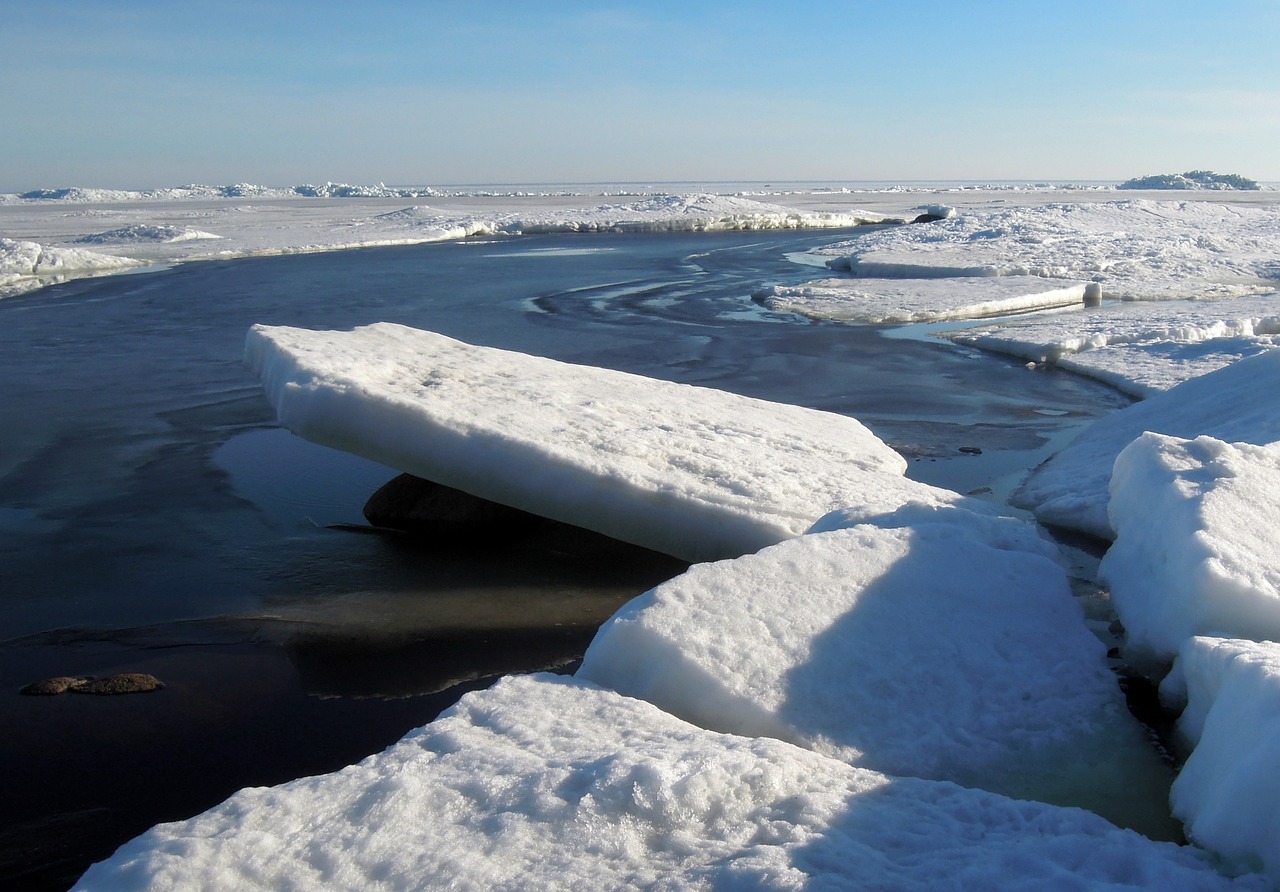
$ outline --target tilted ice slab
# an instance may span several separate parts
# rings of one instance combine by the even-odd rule
[[[1111,480],[1109,514],[1116,538],[1098,569],[1127,633],[1129,657],[1171,661],[1185,641],[1192,636],[1214,634],[1253,639],[1280,639],[1280,443],[1268,445],[1231,444],[1204,435],[1193,440],[1146,433],[1125,448],[1116,460]]]
[[[1152,302],[1110,304],[1076,313],[1062,313],[949,332],[945,336],[957,342],[1042,363],[1049,363],[1100,379],[1138,397],[1146,397],[1280,344],[1280,292],[1225,300]]]
[[[935,506],[982,503],[901,477],[907,463],[853,418],[701,388],[467,344],[433,333],[385,323],[345,332],[321,332],[257,325],[247,334],[246,355],[284,426],[312,441],[354,453],[485,498],[691,560],[737,556],[804,532],[816,519],[835,508],[856,504],[871,515],[890,513],[911,502]]]
[[[577,676],[648,702],[698,725],[729,733],[780,738],[853,764],[891,774],[948,780],[1013,796],[1090,808],[1120,823],[1165,833],[1168,775],[1127,710],[1101,642],[1087,630],[1060,565],[1046,556],[1046,545],[1026,522],[977,516],[954,508],[927,518],[913,509],[890,528],[867,525],[812,533],[733,561],[703,564],[629,602],[597,633]],[[824,530],[846,520],[839,514],[823,522]]]
[[[856,240],[822,248],[819,253],[832,256],[831,266],[869,277],[926,278],[930,277],[1030,275],[1100,282],[1105,297],[1129,299],[1168,299],[1186,297],[1231,296],[1275,289],[1275,246],[1280,240],[1280,206],[1252,207],[1204,202],[1163,202],[1128,200],[1093,204],[1052,204],[967,214],[928,224],[869,233]]]
[[[1032,472],[1013,495],[1014,504],[1031,509],[1042,522],[1070,528],[1108,539],[1114,536],[1107,514],[1112,466],[1121,451],[1144,432],[1149,431],[1187,438],[1207,435],[1230,442],[1261,444],[1280,441],[1280,349],[1273,349],[1193,379],[1105,417],[1092,424],[1067,447]]]
[[[1106,889],[1203,890],[1264,888],[1255,875],[1228,880],[1196,849],[1152,841],[1086,812],[1009,799],[947,783],[887,777],[773,740],[735,737],[698,729],[645,704],[569,678],[535,676],[505,679],[487,691],[470,694],[440,718],[384,751],[342,771],[269,788],[248,788],[193,820],[156,826],[86,872],[76,890],[183,889],[223,890],[510,889]]]
[[[775,285],[757,292],[753,297],[772,310],[796,312],[817,319],[872,324],[930,322],[973,318],[1082,304],[1086,283],[1027,276],[933,279],[824,279],[797,285]]]
[[[138,261],[75,248],[46,246],[35,242],[0,238],[0,298],[16,295],[49,284],[74,278],[114,272],[140,265]]]
[[[1262,871],[1276,887],[1280,882],[1280,773],[1275,769],[1280,762],[1280,643],[1194,637],[1183,644],[1175,670],[1185,688],[1187,704],[1178,724],[1179,732],[1194,748],[1171,789],[1172,812],[1184,822],[1188,838],[1222,856],[1229,869]]]

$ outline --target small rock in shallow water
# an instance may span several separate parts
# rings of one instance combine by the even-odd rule
[[[61,676],[46,679],[29,684],[21,689],[20,693],[24,695],[41,696],[59,695],[83,685],[87,683],[87,679],[83,678]]]
[[[83,684],[70,689],[75,693],[107,695],[148,692],[158,690],[164,687],[163,683],[150,674],[136,673],[123,673],[100,679],[92,679]]]
[[[148,692],[158,690],[164,687],[163,683],[150,674],[136,673],[122,673],[103,678],[94,678],[62,676],[41,680],[28,685],[20,690],[21,694],[38,696],[59,695],[67,692],[104,695]]]

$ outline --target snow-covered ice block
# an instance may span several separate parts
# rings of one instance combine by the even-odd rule
[[[996,325],[950,331],[945,336],[956,342],[1041,363],[1046,362],[1099,379],[1142,399],[1280,344],[1280,294],[1270,293],[1229,299],[1114,303],[1076,313],[1060,313],[1002,322]]]
[[[184,822],[158,825],[88,871],[76,888],[80,891],[145,889],[259,890],[558,889],[1090,889],[1216,890],[1264,888],[1256,875],[1229,879],[1215,870],[1205,852],[1144,838],[1082,811],[1019,801],[942,782],[891,778],[773,740],[742,738],[700,730],[643,703],[571,679],[535,676],[506,679],[488,691],[470,694],[440,719],[353,767],[271,788],[245,789],[206,813]]]
[[[79,248],[53,247],[30,241],[0,238],[0,298],[14,295],[53,283],[73,278],[106,274],[141,265],[137,260],[107,255]]]
[[[866,525],[809,534],[736,560],[699,565],[626,604],[599,630],[577,675],[656,705],[697,725],[726,732],[783,739],[858,765],[888,773],[946,780],[1021,797],[1088,807],[1124,824],[1164,821],[1168,776],[1128,711],[1100,641],[1088,631],[1060,566],[1045,556],[1044,543],[992,528],[988,519],[954,508],[949,519],[890,528]]]
[[[283,425],[306,439],[358,454],[475,495],[691,560],[737,556],[801,533],[827,511],[853,503],[883,514],[915,500],[943,506],[976,501],[901,477],[907,463],[853,418],[716,391],[462,343],[441,335],[390,324],[378,324],[343,333],[256,326],[248,333],[246,353]]]
[[[1115,462],[1110,487],[1109,517],[1117,537],[1098,568],[1101,580],[1109,586],[1113,602],[1126,631],[1130,659],[1171,661],[1185,640],[1196,635],[1218,634],[1251,639],[1280,639],[1280,443],[1269,445],[1231,444],[1206,436],[1189,440],[1146,432],[1123,450]]]
[[[1187,438],[1209,435],[1226,441],[1259,444],[1280,441],[1280,349],[1273,349],[1193,379],[1105,417],[1092,424],[1066,448],[1033,471],[1013,495],[1014,504],[1031,509],[1041,522],[1079,530],[1107,540],[1115,537],[1107,516],[1108,488],[1115,459],[1126,446],[1146,431]]]
[[[931,322],[981,317],[1082,304],[1086,283],[1027,276],[914,279],[824,279],[796,285],[775,285],[756,293],[755,298],[771,309],[794,312],[817,319],[872,324]]]
[[[1280,643],[1194,637],[1182,645],[1177,666],[1187,686],[1188,704],[1179,722],[1179,730],[1195,747],[1174,784],[1171,797],[1174,814],[1185,822],[1188,837],[1225,858],[1229,869],[1261,871],[1280,887],[1280,652]]]

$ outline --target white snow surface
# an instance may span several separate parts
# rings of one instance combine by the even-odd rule
[[[1012,496],[1015,504],[1033,510],[1038,520],[1108,539],[1115,537],[1107,515],[1112,467],[1122,450],[1146,431],[1190,439],[1206,435],[1230,442],[1262,444],[1280,441],[1280,349],[1272,349],[1187,381],[1101,419],[1084,430],[1071,444],[1033,471]]]
[[[1221,856],[1230,870],[1259,871],[1280,887],[1280,774],[1280,643],[1214,638],[1191,638],[1182,645],[1177,665],[1187,687],[1187,707],[1179,721],[1179,731],[1194,747],[1172,788],[1171,801],[1174,814],[1184,821],[1188,838]]]
[[[385,323],[340,333],[256,325],[247,335],[246,360],[259,377],[282,425],[309,440],[354,453],[472,494],[693,561],[738,556],[802,533],[827,512],[853,504],[870,516],[889,514],[913,502],[929,506],[970,505],[981,512],[995,511],[984,503],[901,477],[907,462],[853,418],[701,388],[462,343],[438,334]]]
[[[1083,811],[1014,800],[933,780],[891,778],[774,740],[744,738],[697,729],[644,703],[573,679],[534,676],[505,679],[489,690],[468,695],[445,715],[381,753],[338,772],[268,788],[246,789],[193,820],[156,826],[86,873],[76,890],[203,889],[207,890],[612,889],[1110,889],[1201,890],[1266,888],[1255,875],[1228,880],[1196,849],[1152,841]]]
[[[1020,206],[985,213],[960,215],[933,223],[879,230],[821,250],[834,268],[848,270],[860,277],[909,278],[1030,275],[1051,278],[1100,282],[1104,298],[1145,300],[1234,296],[1275,290],[1276,245],[1280,240],[1280,206],[1135,199],[1126,201]]]
[[[705,193],[651,195],[624,202],[599,203],[600,195],[441,195],[434,190],[330,185],[277,189],[247,185],[224,187],[191,186],[138,192],[88,189],[58,189],[0,201],[0,232],[38,243],[46,253],[73,257],[77,245],[92,244],[120,268],[140,262],[161,263],[423,243],[479,236],[511,236],[530,233],[702,231],[849,227],[904,218],[842,205],[829,209],[803,209],[743,196]],[[403,205],[405,198],[429,197],[449,206]],[[0,276],[9,275],[12,262],[0,254]],[[63,265],[68,270],[85,271],[87,260]],[[95,273],[109,261],[98,261]]]
[[[1004,322],[994,326],[971,327],[945,333],[958,343],[1012,355],[1038,363],[1049,363],[1097,378],[1138,397],[1146,397],[1203,374],[1280,345],[1280,293],[1274,292],[1225,300],[1109,303],[1104,306]]]
[[[1081,305],[1086,283],[1029,276],[1009,276],[1000,278],[978,277],[915,279],[830,278],[789,286],[774,285],[756,292],[754,298],[770,309],[794,312],[817,319],[874,324],[929,322],[977,318],[1040,309]]]
[[[1280,551],[1276,532],[1280,529],[1280,442],[1269,445],[1233,444],[1204,435],[1191,440],[1146,432],[1123,450],[1115,462],[1110,487],[1109,517],[1117,538],[1100,563],[1100,579],[1109,586],[1115,608],[1126,629],[1130,661],[1157,660],[1171,661],[1188,638],[1210,634],[1258,640],[1280,640]]]
[[[902,526],[857,525],[803,536],[733,561],[699,565],[626,604],[598,633],[577,676],[648,702],[700,726],[737,734],[780,738],[856,765],[892,774],[940,779],[1015,796],[1089,808],[1123,824],[1143,824],[1142,808],[1162,812],[1168,777],[1126,708],[1100,641],[1087,630],[1060,565],[1046,557],[1046,545],[1024,521],[994,522],[961,509],[943,509],[929,522],[912,510]]]
[[[0,298],[21,294],[44,286],[76,277],[106,274],[141,265],[136,261],[77,248],[61,247],[50,247],[34,242],[0,238]]]

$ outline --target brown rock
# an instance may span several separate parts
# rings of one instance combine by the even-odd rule
[[[63,694],[69,690],[73,690],[87,683],[87,679],[75,677],[59,676],[38,681],[27,685],[20,690],[20,694],[34,696],[47,696]]]
[[[544,520],[536,515],[480,498],[450,487],[405,473],[394,478],[374,493],[364,507],[363,512],[368,522],[374,526],[405,531],[419,535],[456,541],[497,535],[505,537],[531,529]]]
[[[92,679],[70,689],[74,693],[105,695],[124,694],[156,691],[164,687],[163,683],[150,674],[136,673],[122,673],[99,679]]]

